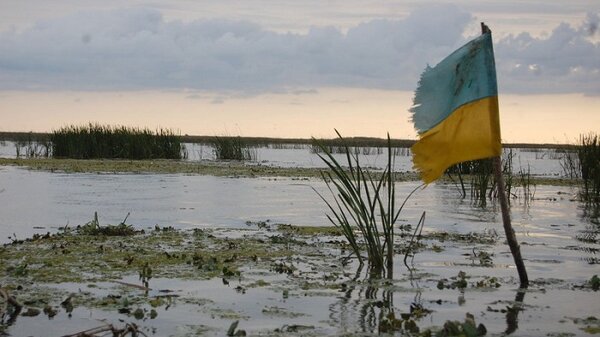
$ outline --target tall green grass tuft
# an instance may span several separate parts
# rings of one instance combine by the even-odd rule
[[[215,136],[212,141],[212,144],[214,148],[214,152],[216,159],[221,160],[254,160],[256,157],[255,152],[243,141],[241,137],[233,137],[227,136],[223,137],[219,137]]]
[[[97,158],[148,159],[181,159],[183,150],[180,136],[168,129],[158,129],[155,133],[146,128],[137,128],[122,126],[113,126],[90,123],[84,126],[65,126],[53,132],[50,136],[53,157],[64,158],[89,159]]]
[[[331,213],[326,216],[332,224],[341,229],[349,244],[354,254],[362,266],[364,262],[362,254],[363,246],[366,251],[369,266],[374,273],[381,273],[386,269],[390,275],[393,267],[394,247],[394,226],[405,202],[397,209],[395,202],[395,186],[393,174],[393,152],[390,139],[388,134],[388,162],[383,172],[375,174],[362,167],[357,156],[344,145],[348,168],[344,168],[334,157],[328,147],[313,138],[314,144],[320,148],[318,155],[328,167],[330,171],[323,171],[322,176],[334,198],[332,203],[317,192],[327,205]],[[335,130],[342,144],[344,138]]]
[[[577,155],[579,164],[581,180],[580,197],[583,201],[593,203],[600,203],[600,138],[598,134],[591,133],[589,134],[580,136],[579,144],[577,146]]]

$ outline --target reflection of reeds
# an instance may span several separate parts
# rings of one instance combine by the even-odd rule
[[[53,132],[50,137],[52,144],[52,153],[54,157],[83,159],[100,158],[150,159],[158,158],[173,159],[181,159],[182,154],[180,137],[175,135],[173,131],[166,129],[159,129],[155,132],[145,129],[127,127],[123,126],[110,126],[91,123],[85,126],[65,126]]]
[[[358,260],[363,264],[361,241],[366,247],[367,257],[370,268],[375,272],[382,272],[386,267],[391,273],[394,251],[393,247],[394,231],[394,225],[404,204],[396,210],[395,197],[395,186],[393,176],[393,156],[391,144],[388,137],[388,162],[382,173],[375,175],[361,166],[358,157],[349,150],[348,146],[344,145],[348,168],[347,170],[337,161],[328,147],[315,140],[315,146],[320,148],[319,156],[331,170],[322,172],[322,176],[335,199],[334,205],[320,195],[331,211],[331,215],[327,215],[330,222],[341,229]],[[338,133],[339,139],[343,142],[343,137]]]

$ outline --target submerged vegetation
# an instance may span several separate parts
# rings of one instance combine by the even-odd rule
[[[382,279],[345,258],[348,244],[339,240],[340,231],[332,227],[312,227],[277,224],[266,221],[248,222],[245,229],[201,229],[185,230],[156,226],[132,232],[114,229],[129,227],[124,221],[116,225],[102,225],[95,214],[89,223],[71,228],[64,226],[53,234],[35,235],[30,239],[16,240],[0,247],[0,305],[0,332],[17,335],[33,325],[50,335],[55,335],[56,322],[83,316],[91,323],[101,317],[96,326],[75,326],[69,336],[99,336],[110,333],[122,336],[167,335],[175,336],[218,335],[316,336],[337,335],[342,328],[346,337],[382,334],[416,336],[480,336],[501,334],[505,320],[507,335],[539,316],[519,315],[519,311],[530,310],[537,313],[550,307],[535,305],[536,301],[524,304],[524,293],[518,292],[513,302],[513,277],[501,276],[505,267],[496,265],[494,260],[503,258],[489,251],[500,241],[495,232],[461,234],[449,232],[430,232],[419,238],[419,254],[434,254],[460,247],[471,254],[453,259],[462,269],[440,275],[422,270],[408,276],[398,272],[393,279]],[[581,284],[566,284],[552,279],[571,296],[576,295],[575,288],[583,296],[598,289],[598,277],[594,275]],[[589,315],[584,319],[568,317],[562,325],[576,332],[596,331],[599,323]],[[541,291],[532,290],[541,298],[552,283],[540,283]],[[404,244],[398,240],[393,244],[397,250]],[[487,298],[482,302],[473,299],[478,297]],[[504,298],[507,291],[512,300]],[[183,324],[191,330],[181,330]]]
[[[53,157],[58,158],[92,159],[96,158],[143,159],[181,159],[183,155],[181,138],[172,131],[167,129],[159,129],[155,132],[145,129],[122,126],[110,126],[91,123],[85,126],[66,126],[54,131],[50,136]]]

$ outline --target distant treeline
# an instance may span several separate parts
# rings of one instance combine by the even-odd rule
[[[231,136],[231,138],[241,139],[247,146],[258,147],[266,146],[276,144],[312,144],[313,140],[309,138],[280,138],[258,137],[243,137]],[[15,132],[0,132],[0,141],[15,141],[30,140],[43,142],[50,140],[51,133]],[[348,137],[344,139],[346,145],[352,147],[387,147],[387,140],[383,138],[365,137]],[[546,143],[542,144],[520,143],[506,143],[502,145],[507,148],[548,149],[573,149],[574,145],[566,144],[552,144]],[[217,136],[205,136],[183,135],[180,138],[182,143],[193,143],[212,144]],[[411,147],[415,142],[415,140],[403,139],[391,139],[392,147]],[[327,146],[342,146],[342,140],[335,138],[333,139],[317,139]],[[218,138],[227,138],[229,137],[219,135]]]

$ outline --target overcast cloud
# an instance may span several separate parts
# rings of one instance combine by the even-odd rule
[[[414,10],[407,18],[372,20],[353,26],[345,32],[332,27],[314,27],[306,33],[284,33],[272,31],[252,22],[213,19],[188,22],[166,20],[159,11],[141,8],[83,12],[40,22],[23,31],[10,30],[0,33],[0,90],[103,90],[188,89],[249,92],[255,93],[327,86],[414,90],[420,73],[428,63],[434,64],[465,42],[464,31],[475,23],[473,15],[455,6],[444,5]],[[577,27],[561,23],[548,36],[536,37],[526,32],[496,40],[496,58],[500,91],[508,93],[584,93],[590,95],[600,95],[600,44],[597,13],[591,13]]]

